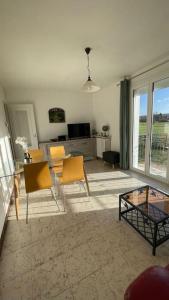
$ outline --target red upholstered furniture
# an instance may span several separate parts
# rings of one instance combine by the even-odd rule
[[[126,291],[124,296],[124,300],[169,300],[169,265],[165,267],[155,266],[154,266],[147,269],[136,278],[129,286]]]

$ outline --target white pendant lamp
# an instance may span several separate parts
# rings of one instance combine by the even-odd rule
[[[89,47],[85,48],[85,51],[87,55],[87,62],[88,62],[87,66],[88,74],[88,78],[87,80],[82,87],[82,89],[84,92],[91,93],[96,92],[101,89],[100,88],[100,87],[96,85],[94,81],[91,78],[90,71],[89,60],[89,56],[91,49],[92,48]]]

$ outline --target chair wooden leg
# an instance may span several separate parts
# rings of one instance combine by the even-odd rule
[[[88,182],[88,180],[85,180],[87,189],[87,196],[90,196],[90,192]]]
[[[84,167],[84,173],[85,181],[87,189],[87,196],[90,196],[90,193],[88,181],[85,169]]]
[[[26,213],[26,224],[28,224],[28,198],[29,194],[27,194],[26,197],[27,204]]]

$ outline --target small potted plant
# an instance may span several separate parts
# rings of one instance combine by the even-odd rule
[[[24,152],[24,161],[25,163],[29,163],[31,160],[30,155],[28,151],[28,145],[27,138],[25,137],[17,137],[17,140],[16,138],[15,143],[21,146]]]

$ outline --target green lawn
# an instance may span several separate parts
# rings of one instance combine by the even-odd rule
[[[153,125],[153,134],[161,135],[166,134],[168,134],[169,136],[169,122],[155,122]],[[146,133],[146,122],[140,122],[139,134],[141,135],[145,135]]]

